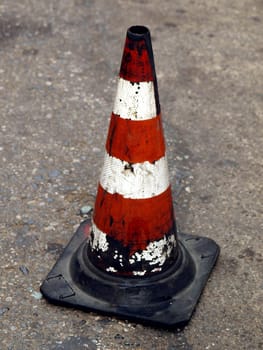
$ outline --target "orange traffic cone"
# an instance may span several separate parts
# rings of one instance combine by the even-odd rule
[[[210,239],[181,234],[177,236],[167,164],[161,118],[157,84],[149,30],[142,26],[135,26],[128,29],[121,66],[116,96],[108,133],[104,163],[99,182],[92,223],[88,220],[82,224],[56,264],[41,286],[41,291],[51,302],[109,314],[115,314],[121,317],[167,327],[185,323],[189,320],[219,253],[219,247]]]
[[[175,227],[171,191],[169,183],[167,163],[165,155],[165,146],[161,121],[158,93],[149,33],[144,27],[134,27],[129,30],[125,45],[115,101],[106,144],[106,152],[95,207],[89,251],[90,258],[95,265],[105,271],[111,272],[117,275],[136,275],[141,276],[148,275],[162,271],[174,263],[177,255],[176,246]]]

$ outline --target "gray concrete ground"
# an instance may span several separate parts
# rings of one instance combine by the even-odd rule
[[[101,349],[220,350],[263,349],[263,287],[262,272],[263,250],[262,238],[263,214],[262,202],[263,98],[263,16],[262,0],[209,1],[181,0],[132,0],[105,1],[99,0],[0,0],[0,158],[1,162],[0,181],[0,263],[1,269],[0,292],[0,350],[49,349]],[[126,29],[133,24],[149,25],[152,35],[171,177],[177,213],[177,221],[182,231],[209,236],[221,245],[221,256],[213,272],[190,324],[181,332],[150,328],[116,319],[50,305],[39,295],[39,286],[82,219],[78,213],[83,205],[93,205],[98,176],[102,165],[107,128],[112,107]]]

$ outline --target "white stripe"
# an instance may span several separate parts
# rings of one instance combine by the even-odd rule
[[[150,119],[156,117],[156,106],[154,90],[154,86],[153,82],[145,82],[133,83],[122,78],[119,78],[114,106],[113,113],[120,116],[121,118],[135,120],[145,120]]]
[[[100,180],[101,186],[108,192],[112,194],[117,193],[121,195],[125,198],[138,199],[149,198],[163,193],[169,187],[169,177],[166,157],[162,157],[157,161],[153,163],[147,162],[137,163],[131,164],[127,162],[111,156],[106,152]]]

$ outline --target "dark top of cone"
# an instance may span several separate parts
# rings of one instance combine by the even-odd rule
[[[136,25],[135,26],[131,26],[127,31],[127,36],[130,38],[134,40],[140,40],[146,36],[150,36],[150,32],[148,28],[144,26]]]

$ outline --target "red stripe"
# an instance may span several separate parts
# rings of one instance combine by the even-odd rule
[[[124,119],[112,113],[109,129],[106,145],[106,149],[109,154],[110,155],[125,161],[132,163],[137,163],[146,161],[153,162],[159,159],[165,155],[165,144],[161,120],[161,115],[151,119],[135,121],[128,119]]]
[[[154,81],[154,72],[149,54],[144,39],[140,40],[133,40],[127,37],[124,48],[121,66],[120,71],[120,77],[133,82]]]
[[[97,194],[93,219],[97,227],[102,231],[122,244],[122,246],[130,248],[130,255],[139,250],[145,250],[149,242],[159,240],[172,230],[174,222],[174,217],[172,201],[171,188],[169,187],[166,191],[159,195],[148,199],[128,199],[116,193],[110,194],[99,185]]]

